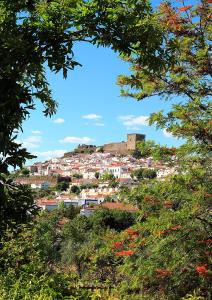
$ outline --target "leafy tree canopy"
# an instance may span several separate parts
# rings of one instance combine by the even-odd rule
[[[115,210],[109,210],[104,208],[96,211],[89,219],[89,221],[94,231],[97,232],[103,231],[107,228],[110,228],[119,231],[123,230],[134,224],[136,220],[136,214],[130,213],[130,212]]]
[[[71,188],[71,192],[77,194],[81,193],[80,192],[80,188],[78,186],[74,185],[72,185]]]
[[[15,141],[17,130],[21,130],[23,121],[28,118],[31,110],[35,109],[38,101],[42,102],[44,115],[50,116],[56,111],[57,103],[52,97],[51,91],[45,75],[45,64],[55,73],[62,71],[66,79],[68,70],[80,65],[74,58],[73,47],[76,42],[83,41],[98,45],[109,46],[121,53],[131,53],[140,36],[140,46],[144,49],[148,39],[148,31],[153,30],[152,24],[144,24],[140,21],[151,12],[151,7],[146,1],[94,0],[85,1],[71,0],[62,1],[56,0],[33,0],[29,1],[21,0],[16,1],[2,0],[0,6],[0,42],[1,46],[0,57],[1,62],[0,81],[1,108],[0,117],[0,153],[2,154],[0,168],[0,172],[6,172],[9,165],[21,167],[25,160],[33,157]],[[158,33],[154,30],[151,37],[155,35],[157,40]]]
[[[142,174],[144,178],[151,179],[156,178],[157,177],[157,173],[156,170],[150,169],[144,169]]]
[[[61,191],[66,191],[69,187],[69,183],[65,181],[62,181],[57,184],[57,189]]]
[[[143,178],[143,173],[144,169],[142,168],[135,170],[131,173],[131,177],[134,178],[134,177],[138,180],[142,180]]]
[[[211,110],[211,89],[210,84],[212,71],[211,64],[211,28],[210,24],[211,8],[210,1],[204,0],[197,2],[195,0],[193,5],[186,5],[181,0],[175,7],[168,2],[161,2],[160,6],[150,17],[149,23],[153,22],[160,32],[162,41],[156,52],[152,51],[151,55],[147,57],[144,49],[140,47],[130,56],[124,56],[124,59],[131,63],[132,76],[119,76],[118,83],[122,88],[122,95],[132,97],[138,100],[142,100],[156,95],[166,100],[174,99],[170,112],[159,111],[152,114],[149,119],[150,124],[155,124],[157,128],[162,128],[173,134],[175,137],[187,139],[188,145],[192,142],[197,147],[201,146],[206,152],[211,149],[212,133]]]
[[[8,167],[22,167],[26,160],[34,157],[16,140],[17,132],[22,130],[22,123],[30,116],[30,112],[35,109],[39,101],[43,106],[43,112],[45,116],[52,116],[57,110],[57,101],[53,99],[50,87],[46,77],[46,67],[55,73],[61,71],[66,79],[68,70],[73,70],[76,66],[80,66],[80,62],[75,61],[73,47],[76,42],[87,42],[99,46],[111,47],[115,51],[131,54],[140,36],[140,44],[144,49],[149,38],[147,31],[153,30],[152,24],[148,26],[139,21],[151,13],[151,7],[148,2],[141,0],[135,2],[130,0],[123,1],[119,0],[63,0],[19,0],[15,1],[3,0],[0,3],[0,59],[1,63],[0,74],[0,173],[8,174]],[[16,195],[19,187],[14,188],[9,182],[5,183],[4,175],[0,175],[1,201],[2,218],[10,206],[11,207],[20,201],[11,198],[8,194]],[[25,211],[31,209],[31,191],[24,199]],[[151,36],[155,35],[157,40],[158,32],[154,31]],[[141,26],[146,34],[142,33]]]
[[[32,215],[34,215],[39,211],[35,204],[33,196],[30,188],[26,185],[15,184],[11,179],[9,179],[4,175],[0,175],[0,237],[8,227],[18,231],[18,225],[30,222]]]
[[[102,174],[101,179],[103,181],[109,181],[115,179],[114,175],[111,173],[106,172]]]

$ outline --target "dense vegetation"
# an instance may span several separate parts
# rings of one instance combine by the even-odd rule
[[[180,1],[174,6],[167,2],[162,3],[156,10],[146,1],[121,0],[61,1],[23,0],[13,1],[3,0],[0,4],[0,40],[1,44],[0,95],[0,235],[0,299],[174,299],[211,299],[212,265],[211,206],[212,192],[211,143],[212,139],[211,81],[211,11],[210,0],[205,0],[187,5]],[[63,207],[50,213],[39,213],[33,201],[33,197],[28,187],[14,184],[8,170],[9,166],[21,166],[31,155],[16,142],[15,131],[19,129],[38,99],[43,103],[46,116],[54,113],[56,106],[45,78],[45,63],[54,72],[63,71],[65,78],[68,71],[80,63],[74,61],[72,49],[75,41],[85,41],[99,45],[110,46],[121,53],[122,58],[131,63],[132,75],[119,77],[118,82],[122,89],[122,95],[142,100],[157,95],[171,103],[170,112],[156,112],[149,118],[151,123],[186,141],[179,149],[156,145],[152,142],[140,143],[138,156],[162,160],[176,168],[176,173],[162,181],[140,171],[141,184],[134,190],[122,189],[119,199],[139,206],[138,214],[117,211],[99,210],[89,218],[80,216],[78,210],[72,207],[67,209]]]

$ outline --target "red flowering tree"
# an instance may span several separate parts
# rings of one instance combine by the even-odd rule
[[[161,37],[161,46],[149,56],[149,52],[140,48],[131,56],[126,58],[131,64],[132,75],[128,76],[119,76],[118,83],[122,88],[122,95],[131,97],[140,100],[154,96],[160,96],[161,99],[172,100],[172,109],[168,112],[160,111],[151,115],[150,124],[155,124],[159,128],[163,128],[175,136],[181,138],[187,138],[188,142],[192,142],[207,149],[206,151],[211,150],[212,133],[211,118],[211,103],[210,98],[211,94],[210,81],[212,72],[211,59],[210,30],[211,32],[211,8],[210,1],[204,0],[198,1],[193,1],[192,4],[185,5],[183,0],[177,2],[175,7],[168,2],[162,2],[157,10],[148,20],[158,29],[158,33]],[[150,36],[149,43],[152,43]]]
[[[211,1],[206,0],[187,2],[176,0],[175,5],[164,1],[149,17],[148,21],[156,28],[161,39],[157,51],[148,52],[152,44],[151,36],[149,39],[150,47],[146,51],[137,44],[138,48],[132,55],[124,58],[131,64],[132,75],[118,77],[118,82],[122,90],[122,95],[140,100],[147,99],[157,95],[162,100],[170,100],[170,110],[156,112],[150,115],[150,125],[154,124],[158,129],[164,129],[177,138],[183,138],[185,142],[180,148],[169,151],[163,147],[159,147],[152,143],[140,143],[139,147],[143,155],[164,158],[169,155],[177,173],[167,178],[162,182],[155,180],[144,182],[137,188],[132,190],[127,197],[128,201],[138,205],[140,209],[140,221],[145,228],[143,235],[145,242],[144,247],[133,249],[136,255],[124,261],[122,270],[134,288],[139,290],[141,294],[147,295],[152,299],[179,299],[187,294],[198,293],[206,299],[211,297],[207,287],[211,287],[212,278],[211,267],[211,223],[212,166],[211,162],[212,140],[212,133],[211,76],[212,72],[211,59]]]

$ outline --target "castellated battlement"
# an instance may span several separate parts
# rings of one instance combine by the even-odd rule
[[[104,152],[108,152],[116,154],[127,154],[128,152],[127,147],[127,143],[125,142],[120,142],[116,143],[111,143],[103,145],[103,148]]]
[[[136,143],[140,141],[144,141],[145,139],[145,135],[143,134],[134,133],[132,134],[128,134],[127,137],[127,141],[125,142],[111,143],[103,145],[103,148],[104,152],[108,152],[116,154],[128,154],[133,151],[136,150]]]
[[[107,152],[114,154],[121,154],[125,155],[129,154],[137,148],[136,145],[137,142],[146,140],[145,139],[145,135],[143,134],[134,133],[130,134],[127,134],[127,141],[117,142],[105,144],[101,146],[98,147],[94,145],[89,145],[85,144],[79,145],[78,146],[74,151],[65,153],[63,157],[67,157],[73,155],[73,153],[83,153],[87,154],[100,151]]]

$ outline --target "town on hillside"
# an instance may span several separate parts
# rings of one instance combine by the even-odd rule
[[[74,205],[82,207],[81,214],[88,216],[93,213],[99,205],[104,206],[106,202],[112,201],[115,204],[109,204],[108,209],[113,208],[132,211],[132,207],[120,206],[116,206],[115,202],[119,201],[119,191],[125,187],[130,189],[136,187],[139,183],[141,178],[156,178],[161,180],[168,175],[174,173],[175,169],[159,161],[155,162],[151,157],[145,158],[136,157],[134,154],[137,148],[136,143],[145,139],[145,136],[140,134],[129,134],[127,137],[127,142],[115,143],[108,144],[98,147],[91,145],[79,145],[73,152],[65,153],[63,157],[50,159],[49,161],[35,163],[25,169],[25,175],[18,176],[16,180],[21,183],[30,185],[33,190],[37,191],[36,201],[38,206],[43,209],[51,210],[58,207],[62,203],[66,206]]]

